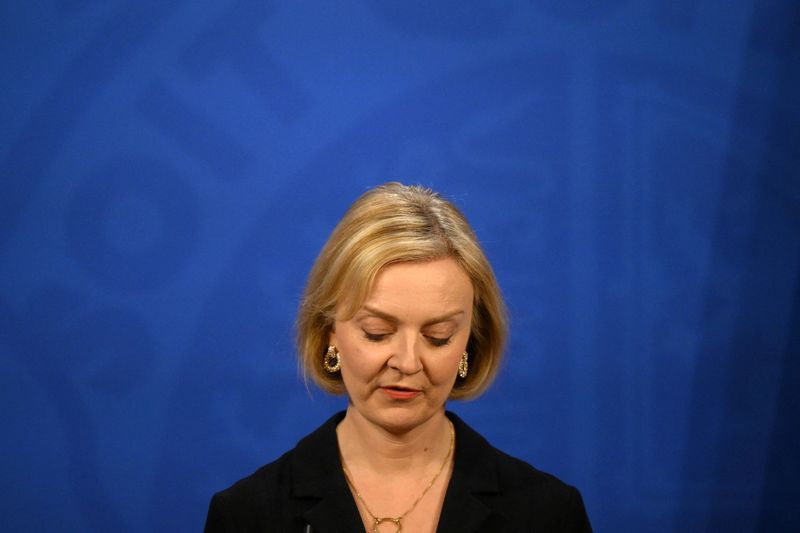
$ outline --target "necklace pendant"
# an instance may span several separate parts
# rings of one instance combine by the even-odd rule
[[[386,522],[390,522],[396,526],[396,530],[392,533],[397,533],[401,532],[402,528],[401,521],[402,517],[398,517],[394,518],[390,517],[373,517],[374,522],[373,533],[380,533],[379,528],[380,524]]]

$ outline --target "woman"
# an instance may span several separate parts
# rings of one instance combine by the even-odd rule
[[[352,205],[331,235],[312,268],[298,316],[298,344],[303,372],[325,391],[348,395],[349,405],[279,459],[212,497],[205,532],[435,532],[591,531],[579,491],[495,449],[455,415],[444,410],[448,398],[475,398],[490,384],[497,372],[506,336],[505,308],[493,272],[467,221],[455,206],[428,189],[392,183],[368,191]]]

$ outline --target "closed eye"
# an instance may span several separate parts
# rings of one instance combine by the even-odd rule
[[[434,346],[439,347],[445,346],[450,343],[452,337],[441,338],[429,336],[427,336],[428,341]]]
[[[366,339],[373,342],[379,342],[385,339],[389,334],[387,333],[371,333],[365,330],[363,332]]]

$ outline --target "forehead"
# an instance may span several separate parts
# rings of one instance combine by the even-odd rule
[[[453,258],[443,258],[435,260],[422,262],[404,262],[387,265],[379,271],[365,302],[365,306],[376,307],[386,312],[405,312],[416,311],[430,313],[442,313],[471,308],[473,297],[473,287],[470,279]]]

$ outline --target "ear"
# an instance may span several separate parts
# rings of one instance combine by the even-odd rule
[[[332,346],[330,345],[337,346],[336,339],[335,324],[331,326],[331,329],[328,335],[328,346]]]

